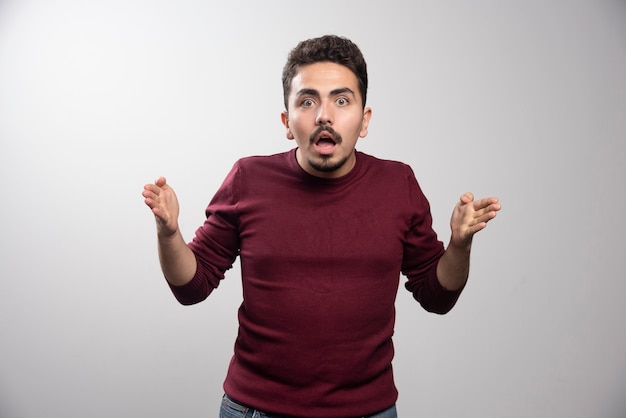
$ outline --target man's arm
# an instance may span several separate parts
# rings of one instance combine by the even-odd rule
[[[189,248],[183,238],[178,226],[179,205],[175,192],[166,182],[165,177],[160,177],[152,184],[146,184],[142,193],[145,203],[152,211],[155,217],[157,227],[158,249],[161,268],[167,281],[174,286],[182,286],[190,282],[194,276],[197,268],[195,255]]]
[[[470,256],[472,241],[474,234],[484,229],[489,221],[494,218],[501,207],[497,198],[492,197],[474,201],[474,195],[468,192],[462,195],[454,209],[450,220],[451,232],[450,242],[444,254],[439,261],[437,267],[437,276],[440,283],[445,289],[453,291],[461,289],[465,284],[469,274]]]

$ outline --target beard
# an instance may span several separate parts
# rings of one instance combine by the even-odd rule
[[[317,159],[309,158],[308,163],[311,167],[317,171],[326,173],[335,171],[341,168],[348,160],[349,156],[345,156],[337,160],[333,160],[333,156],[322,156]]]
[[[323,155],[316,159],[309,157],[308,164],[314,169],[320,172],[332,172],[339,169],[346,163],[350,156],[345,156],[338,159],[333,159],[333,155]],[[314,144],[317,137],[323,132],[327,132],[331,134],[336,144],[338,145],[342,143],[342,136],[334,130],[331,126],[326,125],[322,125],[315,130],[309,139],[309,144]]]

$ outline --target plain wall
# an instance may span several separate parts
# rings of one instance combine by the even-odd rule
[[[237,157],[291,150],[278,116],[283,109],[280,75],[288,51],[303,39],[328,33],[348,36],[361,47],[369,63],[370,86],[368,101],[374,112],[368,136],[357,144],[361,151],[411,164],[431,204],[436,230],[445,243],[449,237],[448,219],[462,192],[499,196],[504,209],[474,241],[470,282],[454,310],[445,316],[428,315],[401,286],[397,302],[395,369],[400,417],[626,417],[626,276],[624,272],[626,149],[626,1],[492,1],[252,1],[136,0],[86,1],[2,0],[0,6],[0,418],[69,417],[217,417],[223,381],[236,333],[236,311],[241,299],[239,267],[235,266],[207,301],[189,308],[178,305],[163,280],[157,260],[154,221],[141,196],[142,186],[163,174],[176,189],[181,205],[181,229],[188,240],[203,220],[206,205]]]

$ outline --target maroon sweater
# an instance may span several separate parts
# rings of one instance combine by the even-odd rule
[[[430,209],[410,167],[403,163],[381,160],[357,151],[356,165],[350,173],[339,179],[323,179],[308,174],[297,165],[294,150],[272,156],[243,158],[236,163],[207,208],[207,219],[189,245],[197,257],[197,273],[189,284],[171,289],[183,305],[203,301],[219,283],[236,258],[240,257],[243,285],[243,302],[239,310],[239,330],[224,389],[233,399],[261,410],[300,417],[352,417],[370,414],[392,406],[398,398],[392,372],[395,301],[401,272],[407,277],[406,287],[426,310],[443,314],[453,307],[460,293],[444,290],[436,278],[436,266],[445,249],[432,229]]]

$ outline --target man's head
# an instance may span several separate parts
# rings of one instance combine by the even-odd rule
[[[282,78],[285,109],[288,110],[288,98],[291,91],[292,80],[298,72],[301,67],[310,64],[321,62],[331,62],[345,66],[353,72],[357,79],[359,84],[359,92],[361,96],[362,106],[365,108],[368,84],[367,67],[366,62],[358,46],[348,39],[343,37],[332,35],[326,35],[321,37],[305,40],[301,42],[289,53],[287,61],[283,69]]]
[[[335,178],[346,174],[354,167],[356,160],[355,147],[358,139],[366,136],[372,112],[365,104],[367,85],[366,65],[360,50],[349,40],[334,36],[325,36],[301,42],[291,53],[283,73],[283,81],[285,96],[285,110],[281,114],[281,119],[286,129],[286,137],[297,142],[296,158],[299,164],[306,172],[318,177]]]

